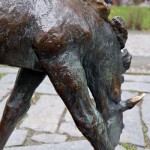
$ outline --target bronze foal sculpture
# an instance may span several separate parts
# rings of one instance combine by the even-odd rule
[[[127,50],[121,51],[124,47],[127,37],[127,31],[121,18],[116,17],[111,21],[108,20],[109,10],[109,6],[102,0],[16,0],[0,0],[0,64],[4,64],[13,66],[17,66],[21,68],[19,72],[12,92],[7,102],[0,125],[0,150],[3,149],[9,137],[16,126],[17,122],[25,115],[30,106],[30,100],[33,93],[36,88],[47,74],[59,95],[66,105],[79,129],[92,145],[95,150],[114,150],[119,141],[120,135],[123,128],[123,119],[122,112],[131,108],[142,98],[136,97],[126,101],[122,102],[120,97],[121,93],[121,84],[124,80],[122,75],[130,66],[131,57]],[[95,100],[96,108],[91,100],[88,91],[89,87]]]

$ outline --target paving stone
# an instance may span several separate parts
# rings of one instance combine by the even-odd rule
[[[71,136],[76,137],[82,137],[83,135],[82,134],[78,129],[75,124],[71,123],[62,123],[59,129],[59,133],[65,133]]]
[[[35,92],[37,93],[48,94],[54,95],[58,95],[55,90],[52,84],[51,85],[51,81],[48,86],[48,84],[43,84],[45,83],[40,84],[38,88],[37,88]]]
[[[45,84],[50,84],[51,82],[48,76],[46,76],[44,80],[41,82]]]
[[[70,113],[69,112],[68,110],[64,118],[65,123],[62,123],[59,129],[59,132],[62,133],[66,133],[71,136],[78,137],[82,137],[83,135],[82,134],[76,126],[74,122]]]
[[[81,141],[67,142],[59,144],[46,144],[34,146],[17,147],[10,148],[6,148],[3,150],[93,150],[93,149],[89,142],[85,140],[83,140]]]
[[[0,66],[0,72],[3,73],[17,73],[18,72],[18,68],[14,67],[2,66]]]
[[[67,111],[65,115],[64,120],[65,122],[74,124],[73,118],[72,117],[69,111]]]
[[[127,150],[125,148],[119,145],[118,145],[115,150]]]
[[[8,95],[10,91],[11,90],[6,89],[4,90],[0,89],[0,103],[4,98],[4,97]]]
[[[36,90],[37,93],[50,94],[57,95],[57,94],[52,84],[48,78],[47,76],[46,78]],[[6,89],[10,91],[13,87],[16,79],[17,74],[7,74],[7,75],[3,77],[0,81],[1,89],[6,90]]]
[[[130,68],[127,72],[128,73],[133,74],[137,73],[135,74],[148,74],[149,75],[150,74],[150,70],[147,70],[148,66],[150,69],[150,66],[148,64],[145,66],[140,66],[140,68],[132,66]]]
[[[38,142],[49,143],[58,143],[65,142],[67,138],[67,136],[66,135],[54,134],[37,134],[39,135],[34,135],[31,139]]]
[[[146,82],[144,83],[150,82],[150,75],[132,75],[126,74],[125,76],[124,74],[125,81],[129,81],[132,82],[130,81],[137,82]]]
[[[14,86],[15,81],[16,77],[16,74],[7,74],[9,75],[5,75],[0,81],[0,101],[2,96],[3,97],[8,93],[11,91]]]
[[[6,145],[6,147],[9,146],[18,146],[23,145],[24,142],[27,136],[28,132],[27,130],[15,130],[10,137]]]
[[[145,148],[147,149],[143,148],[137,148],[137,150],[150,150],[150,149],[149,149]]]
[[[2,83],[3,84],[10,83],[14,84],[16,79],[17,74],[9,74],[5,75],[0,81],[0,85]]]
[[[150,52],[149,50],[150,44],[149,40],[150,38],[150,34],[148,33],[146,33],[134,31],[131,32],[130,30],[128,38],[126,45],[126,47],[132,55],[141,56],[150,56]]]
[[[142,92],[148,92],[149,94],[150,90],[150,84],[149,83],[137,82],[126,82],[122,84],[122,90],[128,90],[129,92],[129,90],[133,91]]]
[[[5,92],[6,91],[10,92],[12,89],[14,85],[13,83],[7,83],[3,84],[5,83],[0,83],[0,90]]]
[[[0,103],[0,120],[1,120],[4,109],[4,108],[6,104],[7,98],[9,97],[6,98],[2,101]]]
[[[16,147],[8,148],[3,149],[5,150],[93,150],[92,146],[90,144],[87,140],[81,140],[79,141],[67,142],[59,144],[45,144],[33,146]],[[121,146],[119,146],[114,150],[127,150]]]
[[[146,145],[144,143],[144,138],[142,130],[142,124],[141,122],[139,109],[136,105],[134,108],[125,112],[124,111],[123,118],[124,116],[124,121],[125,129],[124,127],[123,132],[120,139],[120,142],[124,143],[128,143],[136,145],[142,146]]]
[[[147,94],[144,98],[143,102],[142,103],[142,118],[148,129],[148,132],[147,132],[149,139],[150,137],[150,94]]]
[[[131,98],[138,95],[138,93],[136,92],[122,91],[121,97],[121,101],[122,99],[123,101]]]
[[[29,128],[38,131],[44,131],[54,133],[56,130],[58,126],[58,124],[62,114],[63,114],[65,107],[65,106],[61,99],[57,96],[52,96],[42,95],[40,99],[36,104],[31,106],[30,110],[28,112],[28,116],[21,125],[20,127],[23,128]]]

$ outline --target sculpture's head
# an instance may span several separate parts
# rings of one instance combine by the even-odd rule
[[[118,105],[118,109],[113,111],[110,118],[107,121],[107,127],[108,137],[110,137],[110,141],[113,147],[116,147],[118,144],[120,140],[120,136],[122,132],[123,127],[124,129],[123,118],[123,112],[133,108],[136,104],[142,100],[145,95],[145,93],[141,94],[143,95],[132,97],[134,98],[129,99],[125,101],[121,101]]]
[[[129,69],[132,57],[131,56],[128,52],[129,51],[125,50],[121,51],[122,48],[124,48],[127,38],[127,30],[124,23],[122,19],[118,17],[114,17],[111,23],[114,33],[113,35],[111,30],[110,32],[109,32],[109,28],[105,27],[106,32],[111,34],[110,35],[106,37],[103,35],[104,40],[104,44],[100,50],[101,51],[100,55],[99,70],[97,75],[98,77],[98,83],[93,83],[99,87],[97,92],[99,97],[97,97],[97,108],[102,115],[106,123],[107,131],[108,136],[110,140],[112,146],[115,147],[118,145],[121,133],[124,126],[123,123],[123,112],[134,107],[142,98],[145,95],[135,97],[125,101],[121,101],[121,84],[124,82],[122,74],[126,72],[125,71]]]

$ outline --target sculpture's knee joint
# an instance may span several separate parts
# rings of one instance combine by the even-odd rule
[[[15,117],[16,116],[21,115],[25,113],[26,113],[26,111],[30,108],[30,104],[31,103],[22,101],[10,102],[8,101],[6,105],[6,109],[7,109],[9,113],[10,111],[10,115]]]
[[[92,133],[93,133],[94,130],[97,130],[99,135],[103,133],[104,131],[105,133],[105,127],[103,119],[95,117],[96,118],[92,118],[94,117],[89,115],[83,118],[80,118],[80,119],[77,123],[78,128],[83,130],[82,131],[83,134],[88,136],[89,135]]]

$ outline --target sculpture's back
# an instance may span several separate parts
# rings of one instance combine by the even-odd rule
[[[54,55],[60,50],[60,51],[69,43],[71,43],[67,41],[72,41],[76,39],[78,41],[85,36],[90,36],[91,32],[91,28],[95,27],[94,22],[96,18],[93,18],[95,14],[95,9],[103,10],[100,14],[105,13],[105,18],[108,11],[105,5],[97,5],[101,8],[97,8],[96,2],[91,0],[83,1],[84,0],[76,1],[72,1],[68,0],[64,1],[54,0],[45,1],[43,0],[33,1],[29,0],[25,1],[17,0],[1,0],[0,7],[0,30],[1,28],[0,35],[0,63],[5,64],[27,68],[30,68],[36,70],[40,70],[39,62],[35,53],[35,49],[41,50],[48,48],[51,54]]]

